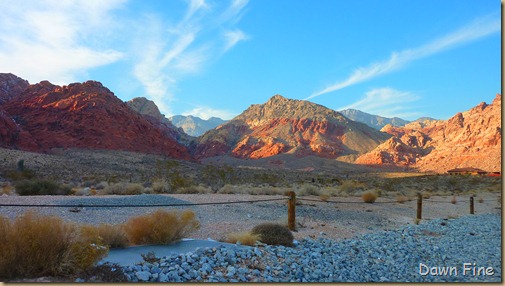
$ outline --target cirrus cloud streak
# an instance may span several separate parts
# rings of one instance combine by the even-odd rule
[[[369,66],[358,68],[346,79],[335,83],[319,91],[315,92],[304,100],[306,100],[350,86],[376,77],[396,70],[415,60],[429,56],[457,46],[463,44],[497,33],[501,32],[501,20],[489,16],[475,20],[470,24],[456,31],[422,46],[417,48],[403,50],[399,52],[393,52],[391,56],[386,60],[370,64]]]

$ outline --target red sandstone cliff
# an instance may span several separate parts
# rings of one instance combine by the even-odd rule
[[[189,151],[142,116],[131,109],[100,83],[95,81],[88,81],[84,83],[75,83],[61,87],[45,81],[37,84],[27,86],[23,91],[15,95],[11,95],[9,99],[0,106],[5,111],[0,123],[10,127],[0,139],[3,146],[34,151],[47,151],[53,148],[65,147],[99,149],[109,149],[161,154],[180,159],[190,159]],[[18,129],[36,142],[36,147],[21,140],[12,142],[7,139],[13,136],[10,120],[14,119]]]
[[[451,168],[473,167],[489,171],[499,171],[501,167],[501,95],[497,94],[495,99],[489,105],[483,102],[477,106],[465,112],[459,113],[446,121],[434,121],[422,123],[414,122],[401,127],[386,126],[381,130],[395,136],[380,145],[374,150],[359,157],[355,162],[361,164],[383,164],[406,165],[415,167],[422,171],[429,171],[444,172]]]

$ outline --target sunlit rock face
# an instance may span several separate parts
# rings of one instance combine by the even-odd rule
[[[195,157],[201,158],[225,155],[245,159],[256,159],[268,157],[284,153],[293,154],[299,157],[311,155],[328,158],[336,158],[347,155],[363,154],[373,149],[391,136],[363,124],[355,122],[328,108],[307,101],[287,99],[279,95],[275,95],[263,104],[252,105],[240,115],[215,129],[209,131],[199,138],[199,143],[195,151]]]
[[[472,167],[490,171],[500,171],[501,167],[501,95],[497,94],[493,102],[489,105],[483,102],[468,111],[458,113],[448,120],[442,121],[412,122],[402,127],[385,126],[382,130],[395,136],[380,145],[374,150],[359,157],[355,162],[362,164],[386,164],[407,165],[415,167],[422,171],[430,171],[443,172],[455,168]]]

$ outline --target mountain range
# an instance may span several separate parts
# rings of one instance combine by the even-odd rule
[[[352,120],[364,123],[373,128],[379,130],[390,123],[393,126],[403,126],[410,122],[397,117],[389,118],[384,117],[363,112],[359,110],[353,109],[346,109],[338,112]]]
[[[47,81],[32,84],[12,74],[0,74],[0,147],[38,152],[50,152],[55,148],[75,148],[121,150],[159,154],[182,160],[218,160],[227,158],[239,165],[243,162],[269,160],[284,168],[290,168],[285,162],[292,162],[291,158],[303,158],[306,165],[313,169],[324,159],[324,164],[334,164],[338,161],[354,164],[380,166],[406,166],[423,171],[443,172],[456,167],[473,167],[491,171],[499,171],[501,167],[501,94],[490,104],[482,103],[445,121],[428,118],[406,123],[397,118],[390,119],[369,115],[356,110],[348,110],[341,113],[311,102],[289,99],[277,94],[264,103],[252,105],[241,114],[226,123],[216,118],[204,123],[195,117],[172,117],[170,121],[162,115],[154,102],[142,97],[123,102],[99,82],[91,81],[60,86],[54,85]],[[197,137],[186,134],[185,129],[196,135],[209,128],[210,121],[216,126]],[[355,122],[352,117],[368,123]]]
[[[264,104],[252,105],[241,114],[224,124],[198,138],[197,148],[194,153],[197,158],[211,157],[225,155],[229,155],[233,157],[255,159],[273,156],[285,153],[300,157],[312,155],[334,159],[340,157],[362,154],[372,150],[379,144],[388,139],[390,135],[378,131],[364,124],[350,120],[334,110],[306,101],[288,99],[276,94]]]
[[[82,83],[74,83],[67,86],[58,86],[46,81],[31,85],[26,85],[24,81],[12,74],[3,74],[0,79],[5,80],[1,83],[2,89],[0,111],[0,126],[2,131],[0,135],[0,146],[38,152],[47,152],[54,148],[77,148],[122,150],[160,154],[175,158],[189,160],[191,156],[188,149],[177,141],[173,136],[131,108],[100,83],[95,81],[89,81]]]
[[[169,120],[173,123],[172,124],[184,130],[184,132],[191,136],[197,137],[202,135],[206,132],[217,127],[222,124],[226,123],[227,121],[220,118],[215,117],[211,117],[205,120],[195,116],[189,115],[187,116],[181,115],[170,116]]]

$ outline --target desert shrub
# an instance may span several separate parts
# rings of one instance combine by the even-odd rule
[[[3,183],[1,187],[0,195],[11,195],[12,193],[13,187],[11,185],[7,183]]]
[[[84,188],[76,189],[73,190],[73,194],[77,196],[87,196],[91,195],[91,189],[88,187]]]
[[[325,202],[327,202],[329,200],[330,196],[331,195],[325,194],[321,194],[320,197],[321,200]]]
[[[161,260],[161,258],[157,257],[154,252],[155,251],[150,251],[147,253],[142,253],[141,256],[145,262],[153,264],[155,263],[159,263]]]
[[[237,194],[239,192],[237,188],[237,187],[234,186],[229,184],[226,184],[217,191],[217,193],[222,194]]]
[[[264,223],[256,226],[252,229],[251,233],[255,235],[260,235],[260,241],[266,244],[271,245],[280,245],[293,247],[293,241],[294,237],[290,230],[286,227],[282,225],[274,223]]]
[[[143,193],[144,189],[142,185],[141,184],[133,183],[115,183],[117,184],[110,185],[100,191],[101,196],[102,195],[138,195]]]
[[[10,278],[17,277],[24,277],[53,276],[77,273],[92,266],[106,254],[108,249],[102,245],[99,237],[93,232],[81,232],[80,228],[73,224],[67,223],[59,218],[51,216],[40,216],[32,212],[27,212],[12,222],[4,217],[0,217],[0,269],[0,277]]]
[[[432,194],[431,191],[424,191],[426,192],[422,192],[422,194],[421,194],[423,199],[428,199],[430,198]]]
[[[362,183],[357,181],[351,180],[344,180],[340,186],[340,190],[348,194],[355,191],[361,190],[363,189],[365,185]]]
[[[410,200],[407,196],[404,196],[400,195],[396,197],[396,201],[399,203],[404,203]]]
[[[198,186],[192,185],[194,186],[185,187],[181,188],[176,191],[176,193],[181,194],[204,194],[211,193],[211,191],[210,189],[203,186]]]
[[[169,184],[164,180],[157,180],[153,182],[152,187],[153,191],[158,194],[163,193],[171,193],[171,189]]]
[[[371,191],[366,191],[368,192],[363,193],[361,197],[362,197],[362,200],[366,203],[374,203],[378,197],[376,193]]]
[[[263,186],[259,187],[243,187],[246,189],[241,193],[247,193],[253,195],[284,195],[286,191],[289,191],[284,188],[268,186]]]
[[[192,231],[198,229],[200,225],[193,211],[188,210],[181,212],[168,212],[163,210],[159,210],[154,213],[131,218],[125,224],[125,232],[131,244],[164,244],[178,241]]]
[[[71,195],[71,187],[67,185],[61,185],[55,182],[50,180],[40,179],[35,179],[31,180],[26,180],[18,181],[15,185],[16,193],[22,196],[45,195]]]
[[[102,239],[99,234],[98,230],[95,228],[79,227],[75,233],[67,253],[67,259],[75,268],[80,269],[87,269],[94,265],[97,261],[104,257],[108,252],[108,247],[104,244]]]
[[[318,188],[312,185],[309,185],[305,184],[301,186],[299,190],[298,195],[303,196],[311,195],[315,196],[319,196],[321,193]]]
[[[227,235],[225,241],[229,243],[239,243],[242,245],[254,246],[259,239],[260,241],[260,236],[257,234],[253,234],[250,232],[234,232],[236,233],[231,233]]]
[[[97,232],[98,236],[102,239],[102,243],[110,248],[124,248],[129,246],[128,239],[122,225],[101,224],[97,226],[93,226],[89,225],[83,228],[94,228]]]
[[[105,188],[109,186],[108,182],[104,181],[101,182],[95,185],[95,189],[100,190]]]
[[[478,199],[479,204],[480,203],[483,203],[484,201],[484,199],[482,197]]]

